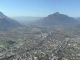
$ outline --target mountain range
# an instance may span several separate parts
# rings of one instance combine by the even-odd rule
[[[75,19],[72,17],[70,17],[64,14],[61,14],[58,12],[51,14],[46,17],[45,17],[35,23],[37,23],[43,25],[72,25],[79,24],[79,22]]]
[[[15,21],[15,20],[8,17],[1,12],[0,13],[0,27],[17,27],[21,26],[19,22]]]
[[[59,12],[56,12],[47,16],[48,17],[39,18],[41,17],[34,17],[36,18],[32,17],[33,18],[29,17],[24,17],[26,18],[22,17],[22,19],[20,18],[19,17],[17,22],[16,20],[15,22],[15,19],[12,19],[8,17],[1,12],[0,13],[0,27],[18,27],[22,25],[18,22],[20,19],[20,21],[24,19],[24,21],[31,20],[38,20],[35,22],[31,24],[34,24],[46,26],[55,25],[62,25],[66,26],[73,25],[80,24],[80,21],[79,21],[76,19],[72,17],[70,17],[64,14],[60,14]]]

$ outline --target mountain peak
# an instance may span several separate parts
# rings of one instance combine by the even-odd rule
[[[55,12],[54,14],[61,14],[59,12]]]
[[[48,17],[50,18],[55,16],[56,17],[60,15],[60,13],[58,12],[56,12],[47,16]]]
[[[60,13],[58,12],[56,12],[52,15],[60,15]]]

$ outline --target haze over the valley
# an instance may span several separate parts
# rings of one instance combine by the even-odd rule
[[[19,16],[17,17],[10,17],[13,19],[21,23],[30,23],[38,20],[44,17],[31,17],[23,16]]]

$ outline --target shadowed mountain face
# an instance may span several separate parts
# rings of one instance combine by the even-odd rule
[[[66,15],[62,14],[61,14],[58,12],[55,13],[50,15],[49,15],[41,20],[39,22],[43,25],[73,25],[78,24],[78,21],[75,19]]]
[[[78,20],[76,21],[79,21],[80,23],[80,17],[78,17],[74,18]]]
[[[1,11],[0,14],[0,18],[5,18],[6,17]]]
[[[0,27],[19,27],[20,25],[21,24],[16,21],[6,16],[1,12],[0,13]]]

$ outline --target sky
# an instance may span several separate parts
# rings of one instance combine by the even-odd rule
[[[0,0],[0,11],[4,13],[6,15],[10,17],[23,16],[39,17],[44,17],[49,15],[50,14],[54,14],[52,13],[58,12],[62,14],[65,14],[72,17],[80,17],[80,0]]]

